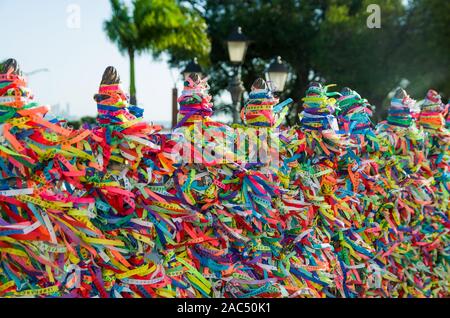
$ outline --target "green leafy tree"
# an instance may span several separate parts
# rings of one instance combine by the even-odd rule
[[[191,2],[203,7],[202,13],[208,25],[208,33],[211,39],[212,48],[210,57],[212,65],[208,72],[211,77],[211,93],[215,95],[227,87],[232,73],[229,62],[225,40],[231,31],[237,26],[241,26],[244,32],[252,41],[247,53],[243,66],[242,75],[245,87],[249,88],[256,78],[263,76],[265,68],[272,59],[279,55],[290,64],[291,76],[282,97],[290,96],[294,98],[297,105],[306,88],[312,64],[313,41],[319,30],[318,26],[326,6],[326,1],[318,0],[276,0],[270,1],[258,0],[236,1],[231,0],[217,1],[212,0],[198,1]],[[294,122],[295,112],[292,112],[290,121]],[[221,109],[227,109],[224,105],[216,104]],[[299,108],[294,105],[291,109],[295,110]]]
[[[450,1],[411,0],[407,3],[400,0],[240,0],[190,0],[191,5],[203,15],[208,25],[208,33],[212,42],[210,75],[213,95],[227,88],[232,72],[229,65],[225,39],[236,26],[241,26],[245,34],[252,39],[243,68],[244,86],[248,89],[256,77],[262,76],[271,59],[279,55],[290,65],[291,75],[281,98],[292,97],[295,101],[288,118],[288,123],[294,123],[301,108],[301,99],[309,82],[313,80],[341,85],[336,89],[346,86],[352,87],[377,107],[376,120],[383,117],[388,103],[387,93],[393,89],[405,78],[411,83],[407,90],[414,96],[422,97],[428,88],[433,87],[448,96],[449,76],[449,33]],[[370,14],[367,10],[368,4],[377,3],[381,10],[381,29],[369,29],[366,22]],[[218,109],[227,109],[226,105],[216,104]]]
[[[203,61],[207,60],[210,44],[206,32],[206,25],[200,14],[190,6],[183,5],[177,0],[134,0],[130,7],[120,0],[110,0],[112,11],[112,17],[104,23],[104,29],[110,40],[116,44],[122,54],[128,54],[130,65],[130,102],[136,105],[135,62],[135,56],[149,51],[155,58],[166,52],[171,59],[176,59],[177,63],[181,63],[196,57]]]
[[[446,70],[450,69],[450,28],[450,1],[434,1],[414,0],[405,5],[403,1],[391,0],[376,1],[381,10],[381,29],[368,29],[365,24],[367,17],[366,8],[374,0],[363,0],[353,6],[349,5],[350,1],[335,1],[328,9],[316,44],[317,54],[317,69],[321,69],[322,74],[327,80],[335,81],[355,88],[373,104],[377,105],[376,119],[380,120],[385,117],[389,100],[386,93],[397,87],[404,78],[410,83],[406,90],[417,99],[422,99],[429,88],[434,88],[447,97],[450,92],[450,76]]]
[[[405,22],[406,14],[406,8],[401,1],[385,0],[377,1],[381,14],[381,28],[368,28],[367,23],[368,13],[367,8],[374,0],[365,0],[360,2],[344,1],[331,1],[320,27],[319,35],[315,40],[315,50],[314,69],[318,71],[324,81],[352,87],[377,107],[376,118],[380,119],[386,108],[382,106],[386,101],[387,93],[398,85],[405,76],[404,68],[411,67],[402,60],[403,46],[403,35],[408,26]]]
[[[405,70],[405,77],[409,79],[411,84],[407,89],[416,96],[424,97],[425,93],[428,88],[433,88],[441,93],[445,97],[450,98],[450,1],[440,1],[416,0],[411,3],[409,13],[407,19],[407,27],[403,36],[404,47],[402,52],[403,60],[408,62],[412,66]]]

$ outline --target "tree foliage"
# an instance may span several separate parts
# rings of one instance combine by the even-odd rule
[[[197,56],[204,61],[209,54],[209,40],[206,33],[206,25],[201,15],[190,6],[183,5],[176,0],[132,0],[132,6],[127,6],[122,0],[110,0],[112,11],[112,15],[110,19],[104,22],[104,29],[109,39],[116,44],[122,54],[128,54],[130,61],[130,94],[133,98],[136,95],[134,65],[135,54],[150,53],[155,57],[165,53],[177,60],[177,64]]]
[[[404,38],[404,46],[402,57],[403,61],[409,64],[411,67],[405,68],[404,76],[411,81],[410,91],[420,96],[424,96],[424,92],[428,87],[433,87],[447,97],[450,97],[450,80],[449,76],[450,64],[450,1],[424,0],[416,0],[411,3],[411,7],[407,19],[408,26],[405,31]]]
[[[344,1],[331,2],[325,13],[324,20],[320,27],[319,35],[316,39],[314,46],[315,51],[314,68],[321,76],[323,81],[332,82],[351,87],[355,89],[377,107],[378,118],[383,112],[382,104],[388,92],[397,86],[405,76],[404,71],[411,65],[405,65],[402,60],[403,50],[403,35],[407,26],[404,22],[406,9],[399,0],[386,0],[378,1],[381,11],[381,29],[367,28],[367,21],[369,14],[366,9],[374,1],[364,0],[350,5]]]
[[[208,74],[211,78],[212,93],[216,94],[227,88],[231,72],[229,65],[225,40],[232,29],[239,25],[253,41],[249,48],[243,68],[244,85],[248,89],[255,78],[263,75],[264,71],[271,59],[279,55],[290,64],[291,75],[282,97],[293,97],[298,105],[291,106],[290,123],[294,122],[307,85],[311,80],[315,80],[352,87],[377,106],[377,116],[381,117],[387,103],[386,97],[388,92],[395,88],[403,78],[408,79],[411,83],[407,90],[417,98],[422,97],[428,88],[432,87],[439,90],[444,96],[449,96],[449,31],[450,1],[436,1],[412,0],[407,4],[401,0],[381,0],[375,1],[381,8],[381,29],[371,29],[367,27],[367,19],[370,14],[366,9],[374,0],[225,0],[221,1],[209,0],[193,0],[187,1],[202,14],[208,25],[208,31],[212,47],[210,58],[211,64]]]

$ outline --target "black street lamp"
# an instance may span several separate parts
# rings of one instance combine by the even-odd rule
[[[227,45],[229,56],[230,61],[234,64],[242,64],[245,58],[246,53],[249,43],[249,39],[242,32],[242,27],[237,27],[229,36],[227,40]]]
[[[235,74],[228,87],[228,89],[231,95],[233,104],[233,122],[236,123],[239,121],[239,117],[240,105],[242,96],[245,91],[241,78],[242,64],[245,58],[248,46],[250,42],[248,38],[243,33],[241,27],[237,27],[229,36],[226,41],[229,55],[230,62],[235,65]]]
[[[201,79],[203,76],[203,71],[201,67],[198,63],[198,62],[197,58],[194,58],[194,60],[190,62],[182,72],[182,74],[185,81],[189,75],[194,74],[198,75]]]
[[[280,56],[278,56],[275,61],[273,61],[266,71],[266,78],[270,83],[271,81],[271,86],[274,92],[281,92],[284,90],[287,79],[289,72],[288,68],[284,62],[282,60]]]

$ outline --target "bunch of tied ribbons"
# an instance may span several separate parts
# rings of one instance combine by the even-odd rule
[[[333,85],[323,87],[320,83],[312,82],[307,89],[306,96],[302,99],[304,111],[299,115],[301,124],[299,129],[305,132],[307,145],[306,152],[312,155],[315,151],[318,155],[318,159],[325,158],[329,158],[333,161],[345,153],[346,149],[351,146],[351,140],[347,140],[343,138],[337,133],[339,129],[337,120],[334,114],[337,101],[329,96],[337,96],[339,93],[331,92],[327,92],[329,87],[335,86]]]
[[[213,108],[212,100],[212,96],[207,93],[209,87],[206,79],[202,79],[199,75],[194,73],[185,78],[184,87],[181,95],[178,100],[180,106],[179,110],[177,127],[180,127],[184,125],[190,125],[197,121],[209,121],[213,113],[212,106]]]
[[[401,89],[398,89],[394,97],[391,101],[390,107],[388,111],[387,124],[403,127],[410,127],[412,123],[413,118],[411,109],[414,102],[410,97],[406,95],[405,91]]]
[[[324,225],[324,229],[331,238],[341,272],[335,274],[339,281],[336,285],[342,297],[369,296],[380,286],[374,286],[375,274],[374,268],[378,268],[378,264],[374,256],[376,250],[371,240],[367,238],[368,234],[376,228],[376,224],[372,223],[370,217],[379,202],[378,192],[382,187],[378,178],[377,163],[368,157],[373,148],[366,146],[373,142],[369,139],[373,133],[370,126],[370,113],[365,102],[357,93],[350,90],[343,90],[342,97],[337,100],[336,108],[340,108],[339,116],[341,129],[337,134],[347,142],[341,144],[341,148],[345,148],[345,151],[337,151],[331,158],[335,158],[330,172],[323,177],[321,193],[326,204],[319,210],[321,214],[320,218]],[[349,100],[347,93],[353,94],[353,100]]]
[[[448,129],[450,129],[450,103],[449,103],[445,106],[444,115],[446,118],[446,122],[445,127]]]
[[[319,84],[312,84],[304,101],[306,117],[316,113],[327,120],[306,121],[299,127],[280,128],[276,119],[268,128],[279,128],[277,144],[269,152],[279,154],[279,167],[238,154],[240,129],[249,135],[251,127],[238,125],[236,129],[211,121],[212,107],[206,81],[196,77],[188,77],[180,103],[179,127],[169,135],[161,133],[132,114],[115,68],[106,69],[96,101],[99,106],[98,126],[91,130],[71,131],[62,120],[50,119],[44,109],[24,101],[27,94],[16,64],[10,62],[0,73],[9,74],[9,84],[2,83],[1,109],[9,113],[14,105],[14,115],[2,121],[0,212],[0,297],[34,296],[38,297],[448,297],[448,245],[449,241],[448,206],[448,147],[437,147],[412,119],[408,128],[395,123],[382,123],[373,131],[368,103],[355,92],[329,93]],[[393,102],[394,107],[413,107],[405,92],[399,92]],[[273,102],[272,96],[258,96],[259,103]],[[14,96],[15,104],[6,103],[5,95]],[[286,105],[272,105],[275,112]],[[260,142],[264,137],[260,134],[252,137]],[[338,110],[338,123],[333,115]]]
[[[245,125],[260,127],[278,127],[282,122],[288,110],[287,105],[293,100],[289,99],[279,105],[279,99],[273,96],[273,92],[269,88],[267,84],[263,79],[259,78],[253,84],[247,101],[241,111],[241,117]]]
[[[442,103],[441,98],[437,92],[433,90],[429,90],[425,99],[423,103],[419,118],[419,124],[426,129],[435,130],[442,128],[445,124],[445,120],[443,112],[444,112],[444,106]]]
[[[383,147],[382,152],[385,158],[390,155],[388,146],[392,144],[394,153],[402,154],[406,157],[422,159],[424,140],[425,137],[422,130],[413,118],[410,110],[415,104],[415,102],[403,89],[399,88],[392,99],[388,113],[389,114],[387,120],[379,123],[376,128],[377,135],[382,147]]]
[[[422,128],[412,119],[409,127],[404,127],[402,123],[389,125],[382,123],[377,127],[379,139],[388,138],[383,141],[388,147],[384,150],[380,160],[387,193],[384,197],[384,203],[377,212],[375,220],[384,225],[389,230],[380,241],[379,246],[380,254],[385,257],[385,270],[395,276],[397,281],[393,280],[386,285],[388,290],[393,296],[436,297],[442,294],[446,287],[440,280],[447,267],[446,254],[445,250],[448,243],[448,205],[440,205],[444,196],[449,196],[439,191],[436,182],[430,171],[429,164],[432,160],[428,157],[426,147],[428,137],[422,133]],[[406,108],[414,103],[403,90],[399,89],[394,98],[394,107],[399,108],[398,99],[402,100],[402,107]]]
[[[228,146],[230,140],[234,140],[234,131],[228,126],[214,121],[209,117],[213,114],[213,110],[212,96],[208,94],[209,86],[206,78],[202,78],[197,74],[191,74],[185,79],[184,88],[181,95],[178,100],[179,106],[178,122],[172,134],[172,139],[176,145],[175,158],[172,158],[174,162],[188,164],[201,162],[207,166],[212,165],[216,165],[228,161],[233,160],[234,155],[232,147]]]
[[[139,122],[139,118],[142,118],[143,110],[135,106],[128,105],[128,99],[121,86],[120,82],[120,78],[114,67],[108,67],[104,73],[98,94],[93,97],[97,103],[97,112],[98,114],[97,119],[99,126],[118,125],[122,125],[126,123],[129,126]]]
[[[373,124],[371,120],[372,112],[370,105],[367,100],[362,98],[358,93],[348,88],[344,88],[341,92],[341,96],[338,98],[336,111],[339,119],[339,123],[343,126],[343,133],[354,135],[364,134],[371,131]]]
[[[359,94],[349,88],[344,88],[341,92],[336,104],[336,110],[341,128],[338,132],[339,134],[346,135],[353,141],[352,147],[348,149],[346,155],[342,158],[347,160],[349,162],[355,162],[358,166],[363,162],[367,163],[370,158],[369,154],[373,154],[380,150],[379,142],[373,130],[374,126],[371,120],[372,114],[371,106],[366,99],[361,98]]]
[[[426,133],[425,150],[427,159],[424,163],[424,175],[435,180],[435,191],[438,199],[435,203],[442,208],[448,205],[449,200],[448,191],[450,188],[450,172],[448,166],[448,162],[450,162],[450,132],[445,126],[445,116],[446,108],[437,92],[433,90],[429,90],[422,105],[422,111],[419,118],[419,123],[424,129]]]
[[[259,78],[252,84],[252,90],[249,95],[249,99],[241,111],[241,117],[243,121],[243,125],[236,124],[232,125],[236,132],[234,136],[237,158],[236,162],[241,165],[244,169],[250,169],[256,171],[261,171],[278,179],[281,178],[286,182],[286,177],[282,177],[284,172],[277,163],[285,164],[279,161],[279,153],[287,150],[291,146],[284,143],[289,139],[282,135],[287,131],[282,125],[284,119],[289,109],[287,106],[292,102],[292,98],[281,102],[273,96],[273,93],[267,84],[263,79]]]
[[[75,257],[75,249],[81,247],[78,241],[71,237],[61,236],[58,231],[66,229],[73,224],[77,227],[77,233],[84,235],[86,226],[69,216],[70,210],[84,209],[93,201],[72,195],[78,189],[69,187],[67,180],[74,180],[79,190],[84,188],[76,180],[85,173],[72,164],[78,155],[84,153],[84,146],[81,142],[86,135],[80,132],[74,132],[61,126],[59,122],[47,119],[47,109],[29,102],[30,95],[24,94],[27,90],[16,61],[8,60],[1,67],[2,78],[6,78],[7,86],[13,88],[3,91],[2,107],[13,115],[2,122],[2,172],[0,249],[2,254],[0,277],[2,293],[24,296],[46,294],[58,294],[60,287],[60,279],[65,262],[73,252]],[[94,231],[98,236],[101,231]],[[69,224],[68,218],[74,223]],[[7,103],[4,97],[9,98]]]
[[[302,98],[304,111],[300,115],[301,124],[303,128],[313,130],[324,130],[333,129],[337,130],[337,122],[335,117],[333,114],[335,110],[335,99],[328,97],[334,95],[333,93],[327,93],[328,88],[334,86],[334,85],[323,87],[320,83],[312,82],[309,86],[306,92],[306,97]]]
[[[147,190],[143,187],[151,180],[157,180],[167,175],[171,169],[158,159],[162,142],[154,144],[153,128],[138,123],[109,125],[90,131],[86,130],[72,131],[63,127],[55,120],[49,121],[45,118],[46,108],[27,103],[16,95],[27,90],[23,88],[7,93],[18,101],[14,105],[19,110],[14,117],[4,121],[3,126],[11,125],[12,129],[3,129],[2,154],[2,176],[0,249],[2,256],[0,275],[1,293],[7,296],[57,296],[80,297],[119,295],[123,293],[134,294],[133,288],[127,288],[110,283],[123,277],[119,274],[144,264],[143,256],[153,248],[152,224],[140,217],[146,213],[134,193],[140,190],[146,196]],[[3,67],[3,78],[10,78],[12,88],[25,84],[15,61],[8,61]],[[154,267],[150,274],[157,276],[160,270]],[[110,89],[109,94],[121,94],[118,90]],[[152,165],[146,166],[141,163],[150,161]],[[133,157],[131,151],[137,152]]]

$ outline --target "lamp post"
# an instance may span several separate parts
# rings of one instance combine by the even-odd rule
[[[288,68],[282,60],[280,56],[279,56],[271,63],[266,72],[266,78],[271,84],[272,90],[278,94],[284,90],[287,79],[289,72]]]
[[[230,62],[234,65],[235,73],[228,87],[228,91],[230,92],[232,98],[233,108],[233,122],[237,123],[239,119],[240,104],[242,96],[245,91],[241,78],[242,66],[247,50],[249,43],[249,39],[243,33],[241,27],[237,27],[229,36],[226,41]]]

